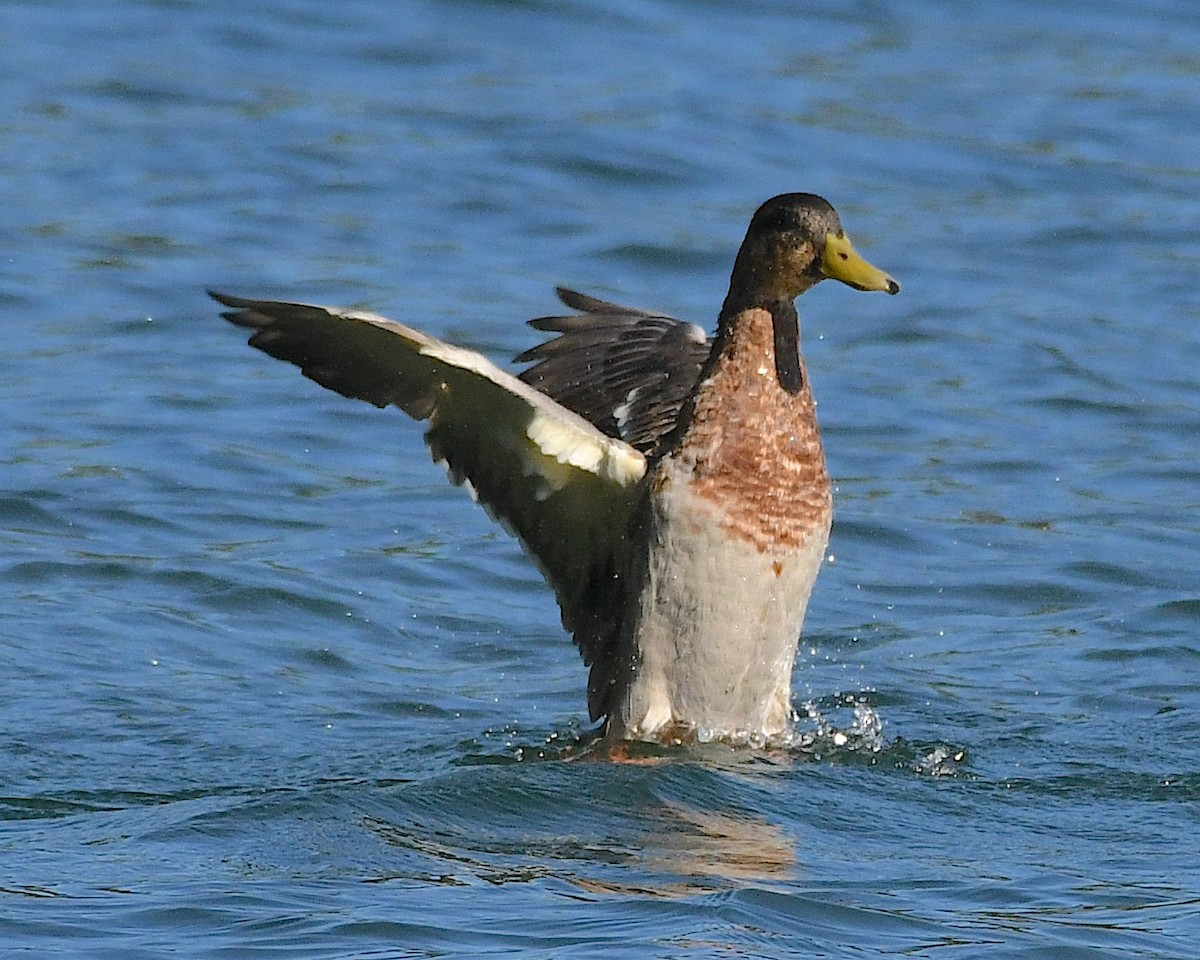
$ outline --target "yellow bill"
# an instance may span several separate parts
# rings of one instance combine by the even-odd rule
[[[841,281],[854,288],[865,291],[882,291],[892,294],[898,293],[901,287],[894,279],[868,262],[855,251],[848,237],[843,233],[831,233],[826,234],[821,270],[824,276]]]

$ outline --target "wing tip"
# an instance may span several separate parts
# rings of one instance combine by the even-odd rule
[[[223,318],[236,326],[253,329],[261,329],[265,324],[266,317],[254,309],[259,305],[259,301],[235,296],[209,288],[205,291],[214,301],[232,309],[220,313]]]

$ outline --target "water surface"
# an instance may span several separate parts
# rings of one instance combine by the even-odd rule
[[[1196,569],[1200,426],[1200,13],[1181,3],[1003,4],[984,10],[950,4],[614,3],[75,3],[0,10],[0,371],[0,953],[87,957],[706,957],[1171,958],[1196,956],[1200,930],[1200,597]],[[553,311],[555,282],[712,325],[747,218],[761,199],[786,190],[818,191],[835,203],[861,251],[905,284],[897,299],[822,285],[799,303],[838,507],[829,559],[813,598],[795,680],[803,747],[764,755],[709,745],[614,765],[581,758],[585,674],[541,579],[514,543],[430,464],[417,429],[400,415],[339,399],[249,349],[204,297],[204,288],[369,306],[504,360],[537,340],[522,320]]]

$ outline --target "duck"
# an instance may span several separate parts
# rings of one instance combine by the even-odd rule
[[[344,396],[399,410],[427,424],[425,439],[432,457],[520,542],[547,579],[587,669],[587,709],[598,735],[610,743],[703,741],[771,743],[795,730],[791,678],[810,594],[825,557],[832,517],[832,495],[807,367],[801,351],[796,297],[828,278],[860,291],[899,292],[899,283],[857,253],[830,202],[811,193],[787,193],[762,202],[749,222],[711,338],[698,325],[559,288],[558,296],[571,313],[528,321],[535,329],[555,335],[515,358],[527,367],[512,374],[481,355],[370,311],[211,293],[233,325],[251,330],[249,346],[299,367],[304,376]]]

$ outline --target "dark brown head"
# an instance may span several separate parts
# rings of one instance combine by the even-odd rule
[[[791,301],[824,278],[837,279],[857,289],[898,293],[900,288],[896,281],[864,260],[853,248],[842,227],[837,213],[826,200],[813,194],[793,193],[776,196],[762,204],[753,216],[734,266],[727,309],[731,306],[736,310],[772,302]]]

